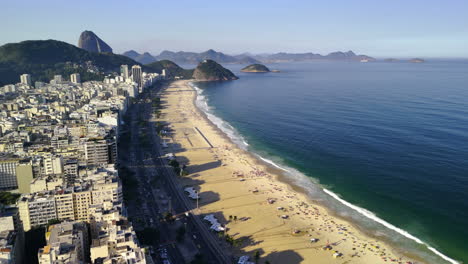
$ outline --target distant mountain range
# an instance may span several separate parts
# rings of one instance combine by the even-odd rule
[[[61,41],[53,40],[33,40],[16,43],[11,43],[0,46],[0,86],[7,84],[19,83],[19,75],[26,73],[31,74],[33,81],[43,81],[47,82],[57,74],[63,75],[66,80],[71,73],[80,73],[82,81],[97,80],[102,80],[106,74],[119,74],[120,67],[123,63],[130,66],[135,65],[140,65],[144,71],[160,73],[165,69],[169,77],[194,78],[201,81],[224,80],[237,79],[230,71],[213,61],[201,63],[194,69],[183,69],[175,63],[168,60],[154,61],[151,63],[143,65],[128,57],[107,52],[91,52]],[[142,54],[142,59],[147,55]]]
[[[133,50],[128,51],[123,53],[123,55],[133,59],[143,64],[147,64],[155,61],[162,60],[169,60],[179,64],[197,64],[205,60],[213,60],[220,63],[230,63],[251,64],[259,62],[251,57],[245,55],[241,55],[235,56],[227,55],[221,52],[217,52],[211,49],[201,53],[190,52],[186,52],[180,51],[181,52],[163,51],[158,56],[154,56],[147,52],[141,54]]]
[[[336,52],[332,52],[327,55],[323,55],[314,53],[278,53],[265,55],[261,55],[255,56],[256,59],[261,61],[265,63],[286,62],[302,61],[321,60],[349,61],[359,61],[363,60],[370,61],[375,61],[376,59],[372,57],[365,55],[356,55],[353,51],[349,51],[345,52],[338,51]]]
[[[128,51],[122,54],[143,64],[145,64],[159,60],[170,60],[179,64],[197,64],[207,59],[213,60],[219,63],[253,64],[264,63],[287,62],[319,60],[331,60],[354,61],[359,61],[363,60],[370,61],[375,61],[375,59],[366,55],[356,55],[353,51],[343,52],[333,52],[327,55],[323,55],[312,53],[279,53],[263,55],[254,55],[245,53],[240,55],[228,55],[211,49],[202,53],[178,51],[180,52],[164,51],[156,56],[154,56],[147,52],[140,54],[133,50]]]

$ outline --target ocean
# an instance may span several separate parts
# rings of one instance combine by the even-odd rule
[[[209,118],[243,148],[254,153],[273,166],[283,169],[286,179],[303,189],[311,198],[324,204],[340,215],[354,222],[368,233],[387,241],[404,251],[420,256],[430,263],[468,263],[468,62],[456,61],[438,61],[422,63],[391,63],[323,62],[269,64],[270,69],[279,69],[281,73],[241,73],[241,65],[223,65],[239,76],[239,80],[226,82],[194,83],[199,95],[197,101],[198,106],[207,113]]]

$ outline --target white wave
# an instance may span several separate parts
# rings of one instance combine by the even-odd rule
[[[399,228],[389,223],[378,217],[373,213],[365,209],[358,206],[352,204],[342,199],[336,194],[324,188],[323,187],[323,191],[346,206],[356,211],[362,215],[390,229],[395,231],[400,234],[418,243],[426,246],[430,250],[445,260],[453,264],[460,264],[458,262],[442,254],[442,253],[431,247],[418,238],[412,235],[406,231]]]
[[[261,156],[257,154],[256,155],[256,156],[267,163],[271,164],[272,165],[277,168],[287,172],[288,172],[290,171],[278,165],[272,161],[268,159],[264,158]]]
[[[205,113],[209,120],[219,128],[223,132],[237,145],[246,151],[249,145],[246,140],[246,139],[241,136],[234,127],[233,127],[228,123],[223,120],[212,113],[212,108],[208,104],[207,98],[203,94],[203,90],[199,88],[193,83],[188,84],[193,88],[194,88],[197,93],[196,101],[196,105],[201,111]]]
[[[432,252],[443,259],[452,264],[459,264],[461,263],[444,255],[418,238],[412,235],[406,231],[395,226],[378,217],[373,213],[365,209],[350,203],[342,199],[336,194],[324,188],[320,188],[318,182],[313,182],[313,180],[294,168],[287,167],[287,169],[277,164],[271,160],[267,159],[256,153],[254,153],[257,157],[271,165],[286,172],[289,179],[293,180],[294,184],[302,187],[308,190],[310,195],[313,195],[316,200],[323,200],[323,197],[320,197],[320,191],[330,196],[335,200],[363,216],[392,230],[407,238],[412,240],[419,244],[424,245]],[[218,117],[212,113],[212,109],[208,104],[207,98],[203,95],[203,90],[199,88],[193,83],[188,84],[195,89],[197,93],[196,103],[197,107],[205,113],[210,121],[212,122],[232,140],[237,145],[246,151],[249,145],[243,137],[238,133],[236,129],[227,122]]]

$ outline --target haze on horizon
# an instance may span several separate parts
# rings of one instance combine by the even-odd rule
[[[26,40],[47,39],[56,39],[76,45],[80,33],[85,30],[92,30],[112,47],[117,54],[131,49],[141,52],[147,51],[155,55],[159,54],[162,50],[181,51],[205,51],[211,48],[231,54],[237,54],[245,52],[256,53],[291,52],[312,52],[324,54],[339,50],[343,51],[352,50],[359,54],[364,54],[375,57],[399,57],[468,58],[468,1],[456,0],[444,2],[433,0],[423,0],[405,1],[401,0],[387,1],[364,0],[356,1],[334,0],[317,2],[313,1],[237,1],[233,3],[206,0],[194,1],[181,0],[177,1],[95,1],[85,0],[73,3],[56,0],[21,0],[2,3],[3,17],[3,25],[0,36],[0,45]]]

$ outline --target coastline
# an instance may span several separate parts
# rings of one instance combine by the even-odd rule
[[[316,263],[332,263],[346,261],[362,263],[396,263],[410,261],[415,257],[409,257],[389,246],[386,242],[373,238],[358,228],[351,222],[338,216],[318,202],[310,199],[302,188],[290,183],[282,174],[282,168],[273,168],[274,164],[270,164],[261,157],[240,148],[209,119],[196,105],[197,92],[185,81],[178,81],[169,85],[162,95],[162,99],[167,100],[166,119],[177,120],[170,123],[175,135],[167,142],[181,164],[186,164],[190,175],[182,178],[181,183],[185,186],[195,186],[200,192],[201,214],[214,213],[222,223],[227,223],[228,233],[237,239],[243,237],[248,240],[240,245],[241,250],[232,249],[233,255],[253,255],[256,250],[260,250],[262,261],[268,260],[272,263],[283,263],[286,259],[292,263],[308,262],[312,260]],[[245,222],[228,220],[229,215],[248,218]],[[192,125],[202,136],[189,132]],[[179,120],[175,117],[169,119],[169,112],[180,115]],[[343,255],[335,259],[332,255],[336,250]],[[328,244],[334,248],[330,251],[321,249]],[[318,243],[311,243],[310,238],[319,238]],[[268,204],[267,199],[276,200],[273,204]],[[277,211],[277,206],[284,207],[284,211]],[[287,215],[289,219],[282,219],[280,215]],[[210,141],[209,146],[203,140]],[[242,173],[244,177],[238,177]],[[224,183],[230,183],[227,187]]]

